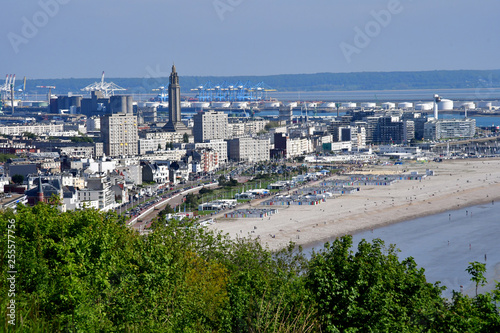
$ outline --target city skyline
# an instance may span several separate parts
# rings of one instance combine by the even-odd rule
[[[467,1],[443,2],[400,0],[344,2],[340,3],[307,3],[294,0],[278,2],[231,0],[189,1],[181,2],[150,0],[138,2],[127,0],[106,2],[66,0],[46,0],[24,3],[8,0],[3,6],[3,14],[0,24],[2,35],[0,39],[2,71],[0,75],[11,73],[32,78],[96,78],[104,69],[107,77],[168,77],[171,65],[174,61],[186,76],[221,76],[382,71],[410,71],[476,69],[488,70],[500,68],[494,56],[500,51],[496,14],[500,8],[500,3],[493,1],[483,1],[481,6]]]

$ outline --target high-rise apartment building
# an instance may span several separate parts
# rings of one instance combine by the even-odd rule
[[[101,120],[101,130],[104,146],[104,151],[107,156],[115,157],[118,156],[134,156],[138,154],[138,140],[137,117],[128,113],[118,113],[104,116]]]
[[[207,140],[216,139],[225,139],[229,138],[228,114],[222,112],[218,112],[209,110],[197,114],[193,117],[194,121],[193,133],[195,142],[203,142]]]

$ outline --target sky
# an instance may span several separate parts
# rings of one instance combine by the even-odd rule
[[[500,39],[500,0],[354,0],[81,0],[3,0],[0,12],[0,75],[15,74],[19,77],[38,78],[99,78],[103,70],[107,77],[167,77],[173,62],[181,76],[204,76],[263,75],[338,72],[444,70],[467,69],[499,69]]]

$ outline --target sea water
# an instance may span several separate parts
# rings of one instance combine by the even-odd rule
[[[393,244],[401,251],[398,255],[400,260],[412,256],[419,268],[424,268],[427,281],[433,283],[440,281],[440,284],[448,289],[443,292],[443,297],[451,298],[453,290],[463,292],[471,296],[475,296],[475,283],[470,281],[471,276],[465,271],[470,262],[477,261],[486,264],[488,285],[479,289],[479,292],[491,291],[495,286],[495,280],[500,281],[500,202],[491,202],[486,204],[469,207],[407,221],[354,234],[353,239],[356,248],[358,243],[363,239],[371,241],[375,238],[381,238],[386,245]],[[305,248],[306,253],[310,254],[313,248],[318,251],[323,244],[317,244]]]

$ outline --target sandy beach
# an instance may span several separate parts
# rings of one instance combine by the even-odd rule
[[[336,237],[415,218],[468,206],[500,200],[500,159],[461,159],[439,162],[417,163],[408,162],[402,165],[369,166],[362,171],[366,173],[381,174],[387,173],[406,174],[415,171],[423,175],[427,169],[433,170],[435,174],[419,180],[399,180],[389,186],[361,186],[359,192],[335,197],[315,206],[277,206],[279,213],[270,217],[258,218],[224,219],[219,216],[216,223],[208,228],[228,233],[232,238],[241,237],[257,238],[271,249],[278,249],[284,247],[291,241],[303,245],[325,241]],[[339,178],[345,180],[345,176],[335,176],[331,179]],[[252,207],[263,207],[253,203]]]

